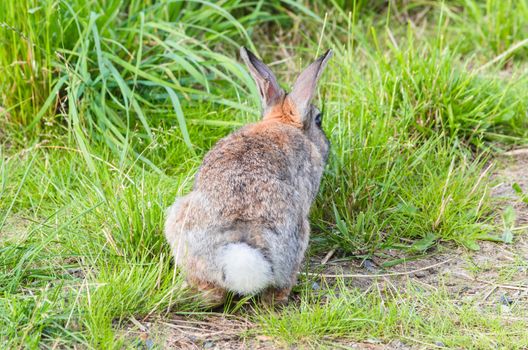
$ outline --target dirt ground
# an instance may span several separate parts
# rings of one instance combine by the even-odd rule
[[[323,270],[325,274],[351,274],[357,277],[350,277],[350,285],[365,290],[372,287],[374,283],[381,289],[403,286],[410,281],[433,287],[443,285],[454,298],[468,298],[482,304],[501,303],[506,308],[513,302],[526,306],[528,315],[528,234],[528,205],[520,201],[518,196],[512,188],[513,183],[518,183],[526,194],[528,191],[528,148],[510,152],[500,159],[495,160],[496,164],[494,176],[498,184],[492,189],[492,193],[499,201],[501,209],[512,205],[516,213],[514,240],[512,244],[501,244],[485,241],[479,242],[481,249],[477,251],[469,251],[463,248],[442,248],[442,252],[433,252],[425,258],[401,264],[387,270],[382,270],[374,260],[367,263],[353,262],[344,262],[330,258],[326,263]],[[178,316],[173,316],[162,319],[151,319],[132,322],[127,332],[130,337],[138,337],[143,340],[144,348],[185,349],[276,349],[277,345],[269,337],[244,338],[243,333],[253,327],[249,321],[238,316],[228,316],[221,314],[210,314],[199,320]],[[343,343],[343,347],[361,349],[415,349],[397,340],[388,344],[368,343]],[[321,257],[311,260],[314,267],[321,264]],[[402,252],[391,252],[396,256]]]

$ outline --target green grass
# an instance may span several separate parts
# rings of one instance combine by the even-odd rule
[[[493,348],[516,349],[524,349],[528,344],[528,337],[525,331],[528,321],[522,317],[525,310],[515,306],[506,313],[501,312],[500,305],[478,305],[475,301],[465,300],[453,300],[451,295],[443,287],[438,290],[427,289],[420,285],[408,284],[404,292],[391,290],[384,291],[374,290],[362,292],[354,288],[347,288],[344,281],[337,281],[338,289],[327,289],[322,293],[314,293],[309,287],[303,291],[301,305],[288,307],[280,312],[260,310],[255,320],[259,325],[257,332],[273,338],[280,344],[299,345],[309,348],[335,348],[339,343],[344,347],[349,341],[384,342],[396,338],[400,338],[408,343],[428,348],[440,348],[489,349]]]
[[[303,3],[225,0],[221,2],[87,1],[19,0],[0,3],[0,303],[0,347],[56,347],[123,348],[137,346],[120,331],[132,316],[138,318],[200,308],[182,289],[182,276],[174,269],[162,232],[165,210],[177,196],[188,192],[203,155],[217,140],[245,123],[258,120],[257,93],[250,77],[236,57],[239,45],[247,45],[262,54],[285,83],[321,50],[332,47],[336,54],[322,81],[319,98],[325,112],[324,127],[333,145],[328,167],[312,213],[312,254],[335,248],[339,256],[350,259],[385,255],[386,249],[395,249],[408,258],[425,254],[436,245],[451,242],[469,249],[478,249],[480,240],[502,240],[496,205],[489,192],[494,183],[487,168],[490,159],[509,147],[528,143],[526,52],[526,1],[510,2],[465,0],[436,3],[422,1],[384,2],[347,1]],[[521,347],[527,341],[520,331],[527,326],[519,320],[504,329],[501,318],[470,303],[458,304],[442,291],[384,295],[373,291],[363,294],[341,283],[324,289],[319,296],[305,289],[299,302],[280,313],[260,311],[250,316],[281,344],[327,345],[338,340],[416,340],[431,344],[440,341],[450,347]],[[452,317],[443,318],[442,309],[452,310]]]
[[[115,172],[116,167],[99,159],[94,162],[97,178],[92,177],[83,158],[71,149],[53,148],[44,149],[37,146],[28,155],[3,165],[7,186],[2,194],[13,201],[2,201],[2,213],[18,212],[7,221],[7,230],[3,230],[0,278],[2,287],[1,292],[6,303],[14,302],[11,316],[8,312],[3,329],[10,333],[1,335],[15,342],[30,340],[52,344],[57,340],[57,329],[65,331],[58,338],[67,336],[72,326],[81,332],[72,340],[86,342],[96,346],[118,346],[124,340],[114,339],[113,322],[121,322],[131,315],[148,313],[173,307],[192,310],[195,304],[183,293],[181,276],[171,268],[169,252],[158,229],[163,224],[163,210],[173,197],[167,189],[178,190],[177,182],[168,178],[155,180],[143,171],[128,174],[124,171]],[[43,307],[54,311],[43,325],[40,319]],[[84,324],[78,323],[80,314]]]
[[[453,240],[471,247],[488,229],[490,199],[486,186],[488,179],[481,183],[479,179],[489,151],[500,143],[521,142],[526,138],[526,101],[521,97],[526,88],[526,80],[504,81],[470,72],[458,63],[456,55],[433,44],[419,49],[413,47],[413,36],[409,33],[408,42],[398,47],[389,45],[389,53],[374,48],[364,56],[378,64],[365,66],[358,66],[359,50],[345,51],[341,54],[342,65],[334,65],[329,75],[340,79],[330,81],[324,96],[336,96],[326,103],[327,118],[326,127],[332,136],[333,154],[314,215],[323,222],[321,229],[328,228],[328,223],[344,220],[343,226],[336,225],[332,241],[338,245],[352,249],[376,249],[381,245],[389,245],[399,238],[418,238],[430,235],[442,240]]]

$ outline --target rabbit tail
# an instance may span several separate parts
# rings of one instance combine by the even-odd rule
[[[256,249],[245,243],[229,243],[219,249],[217,257],[218,263],[222,270],[224,278],[225,287],[230,290],[239,294],[246,295],[250,295],[258,293],[271,284],[273,276],[271,264],[258,249]]]

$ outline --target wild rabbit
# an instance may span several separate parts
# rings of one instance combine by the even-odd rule
[[[296,279],[309,239],[309,209],[318,191],[329,150],[329,142],[321,128],[322,117],[320,111],[310,103],[320,76],[332,54],[330,49],[301,73],[289,94],[282,90],[271,70],[247,49],[241,48],[240,53],[257,85],[261,99],[263,112],[261,121],[246,126],[219,141],[205,157],[196,177],[192,192],[176,199],[174,204],[168,209],[165,227],[165,236],[171,247],[176,263],[185,273],[187,283],[211,304],[223,304],[227,290],[243,295],[253,295],[263,291],[265,301],[286,302]]]

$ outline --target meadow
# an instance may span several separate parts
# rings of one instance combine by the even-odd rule
[[[528,0],[265,1],[43,0],[0,1],[0,347],[5,348],[177,348],[175,339],[167,339],[170,327],[155,334],[149,331],[174,321],[196,330],[214,319],[236,320],[245,326],[230,335],[228,346],[274,348],[349,348],[361,344],[391,348],[422,348],[527,349],[528,341],[528,247],[526,243],[528,184],[521,181],[508,185],[517,195],[507,201],[492,194],[501,181],[496,175],[505,153],[524,148],[528,142]],[[311,212],[312,236],[306,264],[290,304],[281,310],[265,309],[255,300],[235,301],[220,310],[205,310],[183,289],[183,278],[173,267],[169,248],[163,237],[164,212],[177,195],[188,193],[203,156],[221,137],[260,117],[257,89],[237,53],[244,44],[271,66],[286,88],[305,65],[330,47],[335,53],[322,79],[316,100],[324,113],[323,127],[333,146],[319,194]],[[502,251],[518,249],[506,265],[491,266],[501,279],[486,298],[471,299],[454,296],[438,276],[434,288],[412,279],[387,287],[370,278],[367,287],[345,276],[349,265],[357,265],[363,275],[375,261],[377,274],[407,271],[407,264],[442,254],[477,257],[487,249]],[[480,304],[504,285],[517,287],[521,295],[504,310],[503,304]],[[327,278],[319,274],[328,259],[343,273]],[[188,347],[223,346],[192,338]]]

